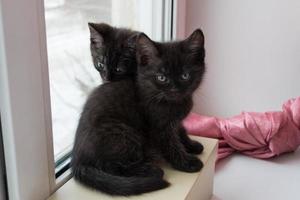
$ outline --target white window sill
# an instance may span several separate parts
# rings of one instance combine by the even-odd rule
[[[137,200],[161,200],[165,199],[180,200],[207,200],[211,199],[212,195],[213,185],[213,179],[217,149],[217,140],[197,137],[192,138],[199,140],[204,146],[204,152],[198,157],[203,161],[204,165],[203,169],[197,173],[186,173],[178,171],[173,169],[168,166],[164,166],[163,168],[165,172],[165,179],[171,183],[171,186],[165,189],[137,196],[125,197],[114,197],[92,190],[81,185],[77,182],[72,179],[65,184],[47,200],[66,200],[70,199],[75,200],[81,200],[85,199],[92,200],[117,200],[115,199],[122,200],[128,199]]]

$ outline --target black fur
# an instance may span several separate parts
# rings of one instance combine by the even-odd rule
[[[90,38],[91,42],[90,45],[92,58],[93,60],[94,66],[101,76],[102,80],[109,82],[117,81],[127,79],[135,79],[136,77],[137,66],[136,59],[136,38],[139,32],[137,31],[121,28],[111,27],[110,25],[103,23],[97,24],[93,23],[89,23],[90,34]],[[181,141],[184,145],[189,153],[194,153],[198,154],[202,152],[203,148],[202,145],[195,141],[190,140],[186,135],[187,134],[182,134]],[[191,44],[189,48],[193,48],[193,45],[195,45],[197,51],[197,44]],[[104,64],[100,70],[99,63]],[[117,72],[117,69],[121,69],[121,72]],[[185,132],[182,126],[182,132]],[[200,56],[204,57],[204,54]],[[157,157],[154,154],[153,157]]]
[[[192,106],[191,96],[200,83],[204,72],[204,36],[200,30],[196,30],[189,38],[181,42],[165,43],[157,43],[152,41],[143,33],[138,36],[136,42],[136,52],[138,68],[136,78],[125,78],[119,81],[104,84],[95,89],[85,104],[77,129],[71,165],[75,179],[86,185],[112,195],[130,195],[153,191],[167,187],[169,183],[163,180],[163,172],[152,160],[149,153],[153,148],[161,154],[174,168],[188,172],[194,172],[200,170],[203,164],[199,159],[190,153],[200,153],[203,149],[202,145],[188,138],[184,129],[181,124],[182,119],[188,114]],[[164,76],[168,81],[162,82]]]
[[[117,81],[125,79],[134,77],[136,73],[135,44],[135,40],[138,32],[123,28],[118,28],[112,27],[107,24],[102,23],[98,24],[93,23],[89,23],[90,35],[90,48],[94,66],[101,76],[102,80],[107,81]]]
[[[201,153],[204,147],[199,143],[189,139],[181,123],[190,111],[192,107],[192,94],[199,85],[202,79],[205,69],[204,56],[205,58],[204,41],[204,36],[201,30],[196,30],[189,38],[182,42],[160,43],[151,41],[145,34],[141,34],[137,40],[137,55],[138,65],[137,82],[142,104],[144,114],[149,126],[150,133],[153,144],[157,144],[157,148],[161,150],[165,159],[172,164],[174,168],[184,171],[191,172],[197,171],[202,167],[202,163],[194,156],[188,153]]]
[[[77,131],[73,152],[72,166],[75,179],[84,184],[113,195],[127,195],[138,194],[167,187],[168,183],[162,179],[163,173],[161,169],[153,164],[148,163],[144,155],[147,148],[146,135],[144,130],[145,126],[143,117],[140,113],[137,104],[138,100],[134,88],[135,87],[131,79],[117,82],[103,84],[94,91],[88,100],[83,110]]]

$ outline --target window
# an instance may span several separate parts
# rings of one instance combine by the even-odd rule
[[[68,161],[68,155],[71,148],[78,117],[83,103],[89,90],[101,82],[98,76],[92,68],[88,46],[89,37],[87,21],[106,22],[118,26],[124,26],[143,31],[155,40],[162,40],[169,39],[172,31],[171,24],[172,0],[127,0],[46,0],[42,1],[30,0],[23,1],[15,0],[1,0],[0,5],[0,102],[3,138],[9,198],[16,200],[24,200],[45,199],[63,182],[55,178],[55,162],[58,168],[66,169],[68,165],[58,166]]]
[[[71,150],[77,123],[81,110],[83,104],[87,95],[95,86],[100,84],[100,78],[92,66],[89,49],[89,35],[87,22],[92,21],[101,21],[110,23],[111,0],[91,0],[87,1],[67,0],[45,0],[45,12],[47,40],[48,59],[50,86],[51,102],[52,122],[53,140],[55,160],[62,158]]]

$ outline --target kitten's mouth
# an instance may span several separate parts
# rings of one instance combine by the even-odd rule
[[[169,93],[164,97],[168,100],[177,101],[183,98],[185,96],[183,94],[176,92],[177,93],[173,92],[171,93]]]
[[[100,73],[100,76],[104,84],[105,83],[112,81],[112,78],[109,74],[105,73]]]
[[[103,78],[102,79],[102,83],[107,83],[111,81]]]

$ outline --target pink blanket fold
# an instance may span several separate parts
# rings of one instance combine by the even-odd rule
[[[300,97],[286,101],[282,107],[282,111],[267,112],[263,113],[253,112],[244,112],[239,115],[225,119],[219,119],[221,118],[203,116],[192,113],[184,120],[183,124],[189,134],[219,139],[218,159],[224,158],[230,155],[234,152],[240,152],[246,155],[258,158],[264,158],[262,159],[273,157],[283,153],[295,151],[300,144]]]

